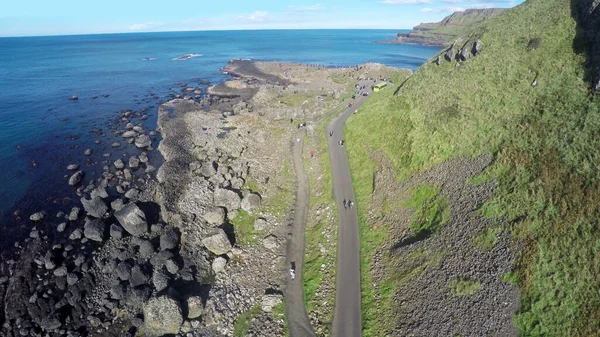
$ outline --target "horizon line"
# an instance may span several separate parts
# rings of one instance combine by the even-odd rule
[[[138,34],[161,33],[171,33],[214,32],[227,32],[250,31],[277,31],[286,30],[290,31],[297,30],[360,30],[410,30],[413,28],[257,28],[255,29],[210,29],[188,30],[176,30],[154,31],[139,31],[117,32],[91,33],[82,33],[60,34],[36,35],[0,35],[0,39],[9,38],[25,38],[48,37],[57,37],[80,36],[110,35],[125,34]]]

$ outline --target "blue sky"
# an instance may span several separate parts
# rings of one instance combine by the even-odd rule
[[[0,12],[0,36],[19,36],[168,31],[261,29],[353,28],[409,29],[422,22],[434,22],[455,11],[460,11],[468,8],[513,7],[525,0],[322,0],[311,1],[307,0],[230,0],[226,1],[188,0],[172,1],[168,3],[149,0],[105,0],[101,1],[69,0],[5,1]]]

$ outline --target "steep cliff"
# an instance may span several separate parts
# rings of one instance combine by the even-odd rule
[[[446,17],[441,21],[437,23],[423,23],[413,28],[411,32],[407,34],[398,33],[397,37],[397,42],[402,43],[411,43],[424,45],[441,46],[445,46],[450,44],[457,38],[477,24],[484,22],[506,10],[502,8],[491,8],[489,9],[469,9],[463,12],[456,12]]]

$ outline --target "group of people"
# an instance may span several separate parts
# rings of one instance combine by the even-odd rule
[[[354,202],[352,200],[348,200],[344,199],[343,201],[343,205],[345,209],[351,208],[350,209],[354,206]]]

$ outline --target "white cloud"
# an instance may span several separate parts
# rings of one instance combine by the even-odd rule
[[[465,6],[447,6],[432,8],[424,8],[420,10],[423,12],[428,13],[432,12],[437,13],[443,12],[448,13],[458,12],[462,12],[468,9],[474,9],[493,8],[494,6],[490,4],[465,4]]]
[[[320,4],[315,4],[317,5],[307,6],[300,6],[302,7],[296,6],[290,6],[289,9],[295,12],[313,12],[321,10],[325,8]]]
[[[378,3],[388,5],[399,5],[418,4],[430,4],[434,3],[434,0],[385,0]]]
[[[134,24],[130,26],[129,25],[129,30],[132,31],[143,31],[155,29],[160,27],[164,25],[162,23],[150,22],[148,23]]]
[[[241,15],[237,18],[244,20],[252,22],[263,22],[267,19],[268,15],[268,12],[260,11],[256,11],[254,12],[249,14],[243,15]]]

